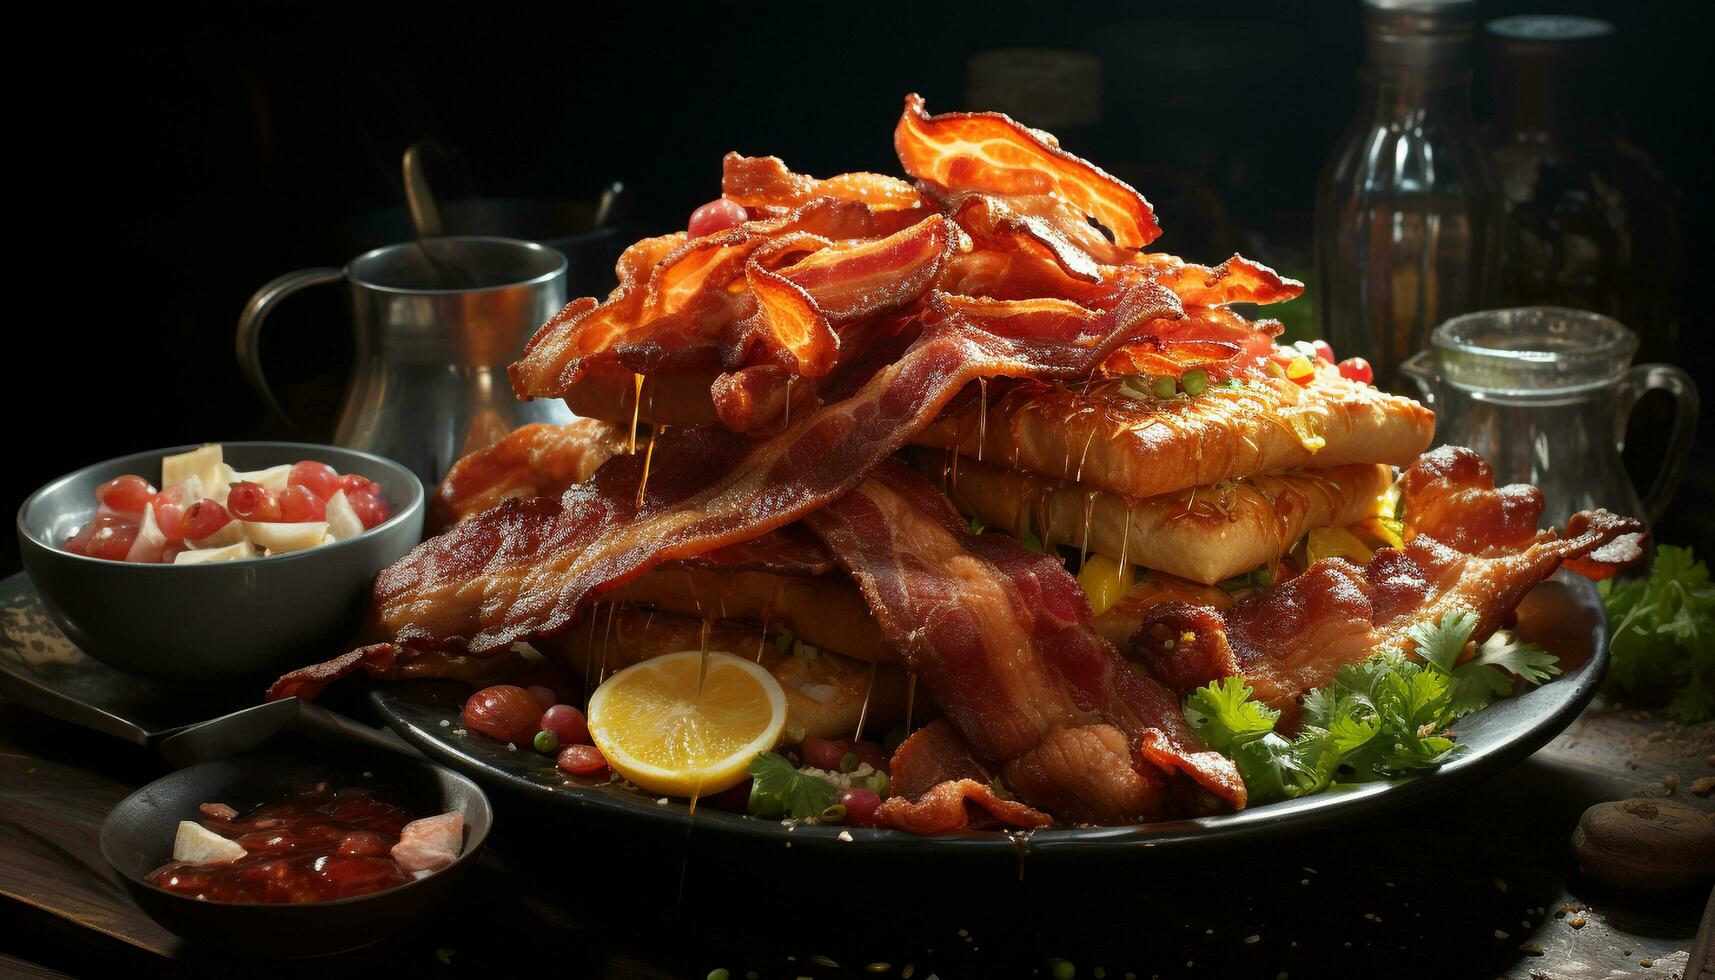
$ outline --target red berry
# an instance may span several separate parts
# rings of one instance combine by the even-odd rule
[[[349,497],[352,493],[368,493],[378,497],[382,494],[379,484],[360,475],[355,473],[338,476],[339,488],[345,490]]]
[[[841,760],[852,749],[847,741],[826,739],[815,736],[808,736],[802,744],[800,750],[806,765],[832,772],[839,772]]]
[[[537,730],[542,711],[537,701],[526,689],[513,685],[495,685],[475,692],[467,701],[463,713],[463,721],[467,727],[503,741],[528,744]]]
[[[748,214],[743,206],[724,198],[719,198],[696,209],[689,219],[687,230],[690,238],[698,238],[734,227],[748,220]]]
[[[346,489],[347,501],[366,530],[385,522],[388,516],[388,508],[385,502],[376,495],[370,493]]]
[[[184,514],[183,525],[183,534],[185,538],[195,541],[209,537],[217,532],[233,519],[223,505],[211,498],[204,498],[188,506]]]
[[[880,745],[865,739],[852,743],[850,751],[857,755],[860,763],[866,763],[876,770],[886,772],[890,769],[889,759]]]
[[[140,515],[156,489],[140,476],[127,474],[103,484],[96,489],[97,500],[114,512]]]
[[[1373,369],[1367,360],[1361,357],[1352,357],[1340,362],[1338,366],[1340,374],[1345,378],[1362,383],[1368,384],[1373,382],[1374,376]]]
[[[1330,364],[1335,363],[1336,359],[1331,345],[1325,340],[1318,339],[1312,342],[1312,346],[1317,358]]]
[[[557,760],[558,767],[568,773],[581,776],[590,776],[599,774],[607,769],[607,762],[598,749],[592,745],[580,744],[573,744],[562,749]]]
[[[307,486],[301,485],[289,485],[278,497],[282,521],[293,523],[320,521],[325,519],[326,502]]]
[[[66,544],[66,550],[73,553],[119,561],[124,559],[137,535],[140,526],[136,521],[124,516],[113,514],[103,514],[97,516]]]
[[[230,485],[226,507],[232,515],[242,520],[269,522],[279,522],[282,517],[281,505],[276,494],[258,484],[248,481],[240,481]]]
[[[181,545],[184,538],[184,516],[186,508],[175,499],[170,499],[167,493],[156,494],[151,501],[157,525],[169,545]]]
[[[545,711],[558,702],[558,698],[552,688],[538,684],[524,685]],[[519,678],[521,683],[524,678]]]
[[[539,720],[539,729],[553,732],[561,745],[582,744],[591,742],[587,721],[583,713],[577,708],[562,704],[556,704],[546,710]]]
[[[288,486],[303,486],[325,501],[341,488],[340,475],[331,465],[315,461],[305,460],[293,465],[287,480]]]
[[[865,787],[855,786],[843,791],[840,795],[840,802],[846,809],[845,822],[853,826],[866,827],[873,827],[881,825],[877,812],[882,802],[878,794]]]

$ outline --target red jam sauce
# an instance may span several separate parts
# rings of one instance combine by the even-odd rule
[[[360,788],[333,791],[326,782],[295,788],[285,801],[267,805],[241,818],[225,819],[206,815],[200,822],[206,829],[239,843],[248,853],[230,864],[202,867],[175,861],[151,873],[146,880],[159,888],[204,900],[243,903],[291,903],[335,900],[390,889],[414,880],[389,854],[393,845],[399,842],[402,828],[414,819],[411,813]]]

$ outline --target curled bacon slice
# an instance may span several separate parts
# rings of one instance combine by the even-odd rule
[[[1401,503],[1412,531],[1430,536],[1456,550],[1475,553],[1491,547],[1516,547],[1532,542],[1545,504],[1541,489],[1524,483],[1496,488],[1492,468],[1479,454],[1465,447],[1441,446],[1423,454],[1400,478]]]
[[[430,504],[429,526],[436,529],[486,509],[505,499],[559,494],[572,484],[586,480],[600,465],[621,449],[621,435],[611,424],[591,419],[577,419],[565,424],[536,423],[522,426],[489,447],[465,455],[452,465],[436,490]]]
[[[1269,267],[1236,254],[1213,268],[1185,262],[1173,256],[1152,253],[1135,258],[1136,265],[1154,270],[1159,282],[1174,291],[1188,307],[1223,306],[1233,303],[1267,304],[1292,300],[1302,295],[1304,283],[1281,276]]]
[[[911,185],[897,178],[873,173],[847,173],[823,180],[792,172],[778,156],[748,157],[730,151],[723,159],[722,196],[746,207],[768,207],[795,208],[819,197],[831,197],[859,202],[879,210],[896,210],[923,207],[925,199]]]
[[[1604,556],[1624,564],[1642,557],[1635,545],[1645,530],[1640,522],[1603,511],[1574,514],[1563,538],[1545,530],[1521,547],[1505,543],[1513,531],[1508,521],[1490,525],[1494,539],[1463,538],[1462,550],[1420,532],[1402,550],[1383,548],[1363,568],[1338,557],[1318,561],[1294,579],[1248,597],[1221,611],[1174,600],[1150,608],[1130,640],[1128,654],[1171,687],[1183,691],[1222,677],[1241,674],[1256,689],[1256,696],[1293,718],[1301,695],[1328,682],[1340,666],[1361,660],[1388,644],[1409,652],[1413,645],[1406,631],[1419,622],[1438,621],[1450,610],[1471,610],[1479,616],[1473,639],[1484,640],[1505,622],[1528,591],[1566,564],[1580,570]],[[1493,513],[1494,497],[1467,494],[1461,498],[1476,520]],[[1407,477],[1443,472],[1445,459],[1433,453],[1407,471]],[[1444,518],[1458,525],[1452,513],[1439,513]]]
[[[895,132],[895,148],[904,170],[942,194],[961,191],[975,191],[1007,197],[1054,194],[1109,230],[1119,246],[1136,249],[1148,244],[1161,234],[1149,203],[1136,190],[1096,166],[1059,148],[1050,138],[999,113],[948,113],[932,116],[926,114],[922,97],[910,94]]]
[[[1169,776],[1186,775],[1234,807],[1243,807],[1245,791],[1232,762],[1202,746],[1183,720],[1176,697],[1129,668],[1091,627],[1089,609],[1077,584],[1056,558],[1032,553],[1002,534],[972,535],[960,515],[931,482],[896,461],[888,461],[855,488],[806,520],[858,582],[882,630],[908,667],[922,679],[935,703],[976,758],[1000,764],[1025,802],[1049,804],[1067,819],[1112,822],[1163,814],[1170,802],[1165,792]],[[1093,739],[1105,749],[1098,754],[1078,750]]]
[[[1166,290],[1145,283],[1131,301],[1093,323],[1089,332],[1054,339],[1001,337],[953,315],[936,319],[901,357],[882,368],[849,399],[794,420],[789,429],[755,442],[711,427],[660,437],[653,455],[654,475],[645,483],[643,457],[618,456],[560,497],[507,502],[423,543],[378,577],[373,591],[379,626],[401,643],[429,647],[462,642],[475,654],[496,650],[532,636],[552,633],[568,625],[594,591],[622,583],[654,566],[752,538],[805,516],[845,492],[924,427],[965,383],[989,376],[1083,377],[1118,347],[1140,336],[1156,318],[1179,316],[1178,302]]]

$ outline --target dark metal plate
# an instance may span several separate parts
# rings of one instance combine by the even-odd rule
[[[1433,773],[1409,779],[1339,787],[1323,794],[1203,818],[1118,827],[1047,829],[1027,836],[985,832],[923,837],[897,831],[823,826],[787,826],[700,807],[694,821],[698,837],[722,836],[734,843],[769,844],[814,850],[862,848],[863,854],[973,854],[992,851],[1011,860],[1027,851],[1035,859],[1158,849],[1181,853],[1191,848],[1219,846],[1329,827],[1413,804],[1502,770],[1536,751],[1568,726],[1593,698],[1608,663],[1606,624],[1599,593],[1590,581],[1564,573],[1534,589],[1519,609],[1518,634],[1559,655],[1563,675],[1540,687],[1499,701],[1455,726],[1466,751]],[[470,689],[460,684],[424,681],[378,686],[369,696],[374,707],[399,734],[430,756],[485,783],[565,809],[569,817],[624,821],[639,834],[685,834],[692,817],[682,800],[661,801],[607,783],[579,780],[561,773],[549,757],[474,733],[460,734],[459,710]]]

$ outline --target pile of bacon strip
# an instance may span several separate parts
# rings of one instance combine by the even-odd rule
[[[1246,805],[1246,790],[1232,762],[1202,745],[1181,716],[1180,694],[1214,678],[1241,673],[1279,708],[1385,642],[1411,647],[1404,630],[1451,607],[1478,610],[1481,638],[1504,624],[1523,594],[1566,562],[1596,576],[1636,558],[1642,525],[1601,511],[1575,516],[1564,537],[1535,528],[1543,503],[1534,487],[1496,488],[1486,465],[1466,450],[1428,452],[1404,474],[1405,547],[1379,549],[1365,565],[1330,557],[1235,602],[1201,605],[1190,591],[1133,607],[1122,631],[1097,630],[1084,592],[1053,546],[1033,551],[1005,533],[977,533],[946,495],[959,470],[923,464],[924,453],[977,461],[998,446],[1019,470],[1070,482],[1102,462],[1107,433],[1077,428],[1102,414],[1072,400],[1045,463],[1011,407],[1102,396],[1125,412],[1129,379],[1197,379],[1223,397],[1178,396],[1162,431],[1175,456],[1140,473],[1183,469],[1171,490],[1316,464],[1316,453],[1376,418],[1403,418],[1409,463],[1425,445],[1433,418],[1417,404],[1348,380],[1321,363],[1313,386],[1281,377],[1278,322],[1248,320],[1231,307],[1293,299],[1303,287],[1237,255],[1212,268],[1141,250],[1160,234],[1149,204],[1132,187],[1059,148],[1054,138],[993,113],[926,115],[921,98],[909,96],[894,141],[907,181],[863,172],[816,180],[772,158],[726,157],[721,192],[747,219],[701,238],[679,232],[636,242],[617,263],[618,285],[605,300],[578,299],[545,324],[510,370],[520,398],[563,398],[583,419],[567,427],[530,427],[458,463],[436,496],[437,520],[449,524],[376,580],[372,645],[280,679],[269,696],[309,695],[358,668],[378,677],[485,676],[510,663],[515,643],[589,645],[603,603],[610,631],[616,605],[675,607],[667,595],[712,577],[773,576],[778,581],[829,582],[827,606],[848,593],[864,622],[841,652],[914,678],[938,719],[917,729],[896,751],[885,823],[917,832],[1148,820]],[[721,599],[720,616],[769,622],[780,608],[734,614]]]

